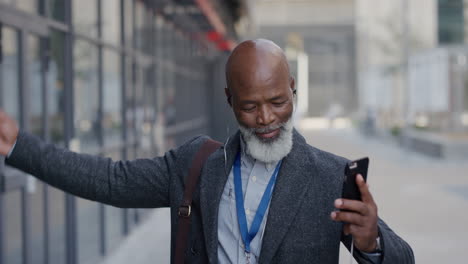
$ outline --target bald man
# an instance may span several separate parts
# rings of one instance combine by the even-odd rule
[[[377,207],[367,186],[361,177],[356,177],[363,201],[341,199],[343,171],[348,160],[320,150],[308,145],[302,136],[294,129],[292,120],[295,98],[295,83],[289,72],[289,68],[283,51],[271,41],[260,39],[243,42],[233,51],[226,65],[227,86],[225,90],[227,101],[232,108],[239,125],[239,131],[228,138],[223,146],[212,153],[204,164],[193,201],[189,239],[184,258],[187,263],[338,263],[340,241],[353,251],[354,258],[360,263],[415,263],[411,248],[386,225],[377,215]],[[0,155],[7,155],[6,163],[27,172],[48,183],[67,192],[88,199],[119,207],[144,208],[171,207],[171,260],[174,261],[175,239],[177,224],[177,213],[183,197],[184,185],[193,158],[208,137],[204,136],[196,137],[179,147],[169,151],[163,157],[115,162],[108,158],[74,153],[43,142],[24,131],[18,129],[14,121],[0,111]]]

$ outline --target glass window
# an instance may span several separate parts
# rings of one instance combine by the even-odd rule
[[[42,117],[43,111],[43,92],[42,86],[43,81],[42,66],[41,54],[40,39],[37,37],[29,35],[27,40],[28,50],[27,49],[28,61],[28,69],[30,92],[30,98],[29,119],[30,131],[34,134],[39,136],[44,137],[42,129],[43,129],[43,121]]]
[[[120,1],[112,0],[102,0],[102,34],[103,40],[109,42],[113,44],[120,44],[120,22],[121,14]],[[124,2],[130,2],[129,0]]]
[[[133,44],[133,30],[134,20],[133,11],[134,1],[124,1],[125,23],[125,45],[130,46],[134,45]]]
[[[437,10],[439,19],[438,20],[438,35],[439,43],[447,44],[452,43],[463,43],[464,37],[464,15],[463,0],[438,0],[438,6]]]
[[[31,256],[35,263],[39,264],[44,263],[44,248],[45,250],[44,241],[44,187],[45,187],[43,183],[29,176],[30,180],[34,181],[33,189],[30,189],[31,193],[29,196],[30,204],[30,210],[31,234]]]
[[[63,192],[55,188],[48,186],[47,189],[48,197],[47,201],[49,209],[48,211],[49,223],[48,223],[50,232],[49,237],[49,258],[50,264],[61,264],[66,263],[65,258],[66,249],[65,224],[65,196]]]
[[[135,100],[136,95],[135,94],[135,87],[133,84],[133,71],[132,62],[127,60],[125,69],[126,73],[126,81],[127,81],[125,89],[126,89],[125,103],[126,105],[126,116],[127,122],[126,126],[127,130],[127,136],[128,142],[135,142],[136,108],[137,104]],[[129,60],[132,58],[127,58]],[[130,149],[129,153],[132,151]]]
[[[144,47],[143,51],[147,54],[150,55],[154,54],[155,48],[154,37],[154,30],[155,32],[154,23],[154,17],[155,17],[154,13],[155,12],[150,9],[145,9],[145,22],[144,29],[145,34],[144,37]]]
[[[7,193],[2,195],[4,200],[4,205],[5,215],[1,215],[4,222],[4,232],[6,232],[6,238],[7,243],[4,244],[5,248],[5,255],[6,263],[22,263],[22,220],[21,222],[22,217],[21,213],[22,205],[22,189],[18,189]]]
[[[49,59],[49,65],[47,73],[48,97],[48,103],[50,134],[51,140],[55,143],[63,144],[64,136],[64,124],[65,102],[64,77],[64,44],[65,40],[63,32],[52,31],[50,38],[51,56]]]
[[[97,47],[87,42],[80,40],[76,40],[74,47],[74,118],[75,136],[79,142],[81,152],[96,153],[99,151],[99,138],[100,122],[98,113],[99,109],[98,69],[98,51]]]
[[[97,47],[83,40],[76,40],[74,47],[74,117],[75,137],[79,140],[80,152],[97,153],[100,147],[98,142],[100,125],[98,113],[99,109],[98,68],[98,51]],[[83,199],[77,198],[77,223],[78,249],[78,263],[96,263],[100,254],[99,250],[100,246],[99,227],[99,204]]]
[[[42,57],[41,40],[35,36],[29,35],[27,38],[27,54],[28,58],[27,62],[30,96],[29,117],[28,115],[29,128],[32,133],[44,138],[43,123],[43,77],[44,79]],[[35,223],[31,225],[31,248],[32,259],[35,259],[37,263],[43,263],[44,257],[44,210],[43,187],[42,183],[31,177],[27,180],[32,182],[28,185],[33,187],[29,190],[31,192],[29,196],[31,204],[31,219]]]
[[[164,79],[163,77],[164,83],[164,94],[165,98],[163,106],[163,110],[165,122],[166,125],[171,126],[169,125],[173,125],[176,123],[176,119],[175,96],[175,91],[173,83],[175,79],[174,76],[174,72],[167,68],[165,68],[164,71]]]
[[[103,72],[103,103],[104,101],[103,110],[103,121],[104,142],[106,146],[114,146],[122,143],[122,100],[120,72],[120,58],[119,54],[111,50],[104,49],[103,56],[104,65]]]
[[[163,72],[163,92],[164,100],[162,106],[164,119],[167,126],[173,125],[177,122],[176,118],[177,110],[175,106],[175,87],[176,75],[174,71],[175,67],[171,67],[175,61],[175,55],[174,36],[174,32],[168,24],[164,24],[161,38],[163,38],[162,53],[164,57]]]
[[[77,222],[78,256],[78,264],[86,264],[97,263],[100,256],[100,241],[99,208],[99,204],[85,199],[77,198]]]
[[[134,76],[135,102],[136,110],[135,108],[136,114],[135,121],[137,137],[140,140],[142,140],[142,131],[144,131],[145,110],[144,105],[144,98],[143,77],[143,73],[140,68],[140,67],[137,63],[134,67]]]
[[[17,33],[13,30],[3,27],[2,32],[3,57],[0,66],[0,108],[4,109],[8,114],[18,122],[20,105],[18,98],[19,85],[18,80],[18,58]],[[3,238],[9,243],[5,243],[5,252],[4,258],[7,263],[20,263],[22,260],[21,249],[22,251],[21,222],[21,194],[19,190],[0,194],[4,207],[1,217],[4,222],[4,231]],[[7,166],[2,173],[7,175],[17,170]]]
[[[65,22],[65,0],[47,0],[46,5],[47,5],[48,13],[49,17],[63,22],[64,20]]]
[[[145,7],[143,3],[139,1],[135,1],[135,39],[136,43],[135,48],[142,51],[143,49],[145,34]]]
[[[106,218],[106,225],[107,233],[106,231],[107,238],[106,236],[107,246],[108,250],[111,251],[115,249],[121,241],[123,237],[123,210],[119,208],[110,206],[105,206]]]
[[[153,85],[154,75],[152,67],[140,67],[140,72],[143,84],[144,93],[143,100],[144,98],[145,116],[145,123],[143,129],[143,133],[147,135],[152,140],[151,134],[150,134],[152,126],[154,125],[154,123],[156,112],[155,91],[155,85]]]
[[[135,67],[135,84],[137,112],[136,122],[138,137],[140,141],[144,148],[154,147],[154,138],[151,136],[152,128],[154,124],[154,119],[156,114],[155,109],[154,94],[155,88],[152,84],[151,86],[152,80],[150,76],[152,67],[146,67],[137,64]]]
[[[3,52],[0,64],[0,106],[10,115],[15,119],[19,120],[19,81],[19,75],[18,71],[19,67],[18,44],[18,32],[7,27],[0,28],[2,37],[1,41]]]
[[[74,0],[72,9],[73,11],[73,20],[75,32],[93,37],[97,37],[97,0]]]
[[[164,48],[164,44],[165,38],[163,26],[164,26],[164,21],[162,17],[156,14],[155,19],[155,33],[154,37],[155,49],[155,55],[158,59],[156,65],[156,77],[157,97],[158,101],[157,102],[157,106],[158,112],[162,110],[164,99],[164,87],[163,83],[164,77],[164,68],[162,63],[159,62],[163,59],[165,55]]]

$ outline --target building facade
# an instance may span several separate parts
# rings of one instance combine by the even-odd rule
[[[228,106],[215,104],[223,99],[224,80],[218,76],[227,53],[236,42],[235,24],[241,15],[242,1],[98,0],[0,0],[0,108],[16,119],[21,129],[37,135],[45,140],[78,152],[108,156],[116,160],[155,156],[197,134],[205,133],[222,140],[233,118],[221,120],[218,116],[229,112]],[[0,263],[11,264],[21,263],[74,264],[97,263],[113,250],[145,216],[145,211],[138,209],[120,209],[75,197],[47,185],[22,172],[4,165],[2,160],[0,167]]]

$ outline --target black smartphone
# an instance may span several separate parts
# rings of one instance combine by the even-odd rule
[[[342,198],[356,200],[361,200],[361,194],[358,187],[356,183],[356,178],[357,174],[361,174],[366,182],[367,180],[367,175],[369,163],[369,158],[365,157],[357,160],[348,162],[345,167],[344,176],[343,189],[342,194]]]

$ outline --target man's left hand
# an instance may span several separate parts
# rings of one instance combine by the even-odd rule
[[[354,244],[356,248],[363,252],[373,252],[376,248],[376,240],[378,233],[377,221],[378,221],[377,207],[369,190],[369,186],[365,182],[362,176],[359,173],[355,179],[360,191],[362,201],[345,199],[339,199],[335,200],[335,207],[346,211],[335,211],[331,213],[331,218],[335,221],[340,222],[344,222],[343,232],[347,235],[351,234],[354,238]]]

